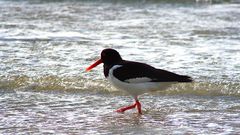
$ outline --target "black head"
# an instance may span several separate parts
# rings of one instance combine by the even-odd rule
[[[104,49],[101,53],[101,59],[104,64],[111,65],[117,63],[122,60],[122,59],[120,55],[116,50],[108,48],[109,49]]]
[[[111,66],[115,64],[116,64],[122,60],[121,56],[120,55],[116,50],[112,49],[104,49],[101,53],[101,58],[99,59],[94,63],[88,67],[87,66],[86,71],[90,71],[93,68],[97,66],[102,63],[104,63],[104,66]]]

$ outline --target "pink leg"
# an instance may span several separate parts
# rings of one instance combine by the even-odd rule
[[[141,105],[139,101],[137,100],[136,99],[136,103],[135,103],[137,107],[138,113],[141,114],[142,114],[141,107]]]
[[[126,111],[127,110],[132,109],[136,107],[137,107],[138,113],[141,114],[142,114],[141,107],[141,105],[139,101],[137,100],[139,99],[135,99],[135,104],[125,107],[121,108],[115,111],[122,113]]]
[[[124,111],[135,108],[136,106],[136,102],[135,104],[125,107],[121,108],[115,111],[123,113]]]

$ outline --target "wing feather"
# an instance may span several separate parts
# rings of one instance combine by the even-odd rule
[[[127,61],[124,61],[121,63],[118,64],[123,66],[117,68],[113,71],[113,75],[117,77],[119,80],[124,81],[130,83],[148,82],[191,82],[192,80],[190,77],[176,74],[165,70],[159,69],[157,69],[149,65],[143,63]]]

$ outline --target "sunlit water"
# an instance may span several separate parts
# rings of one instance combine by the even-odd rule
[[[35,133],[46,134],[240,134],[240,9],[239,1],[184,1],[180,2],[174,1],[104,1],[49,1],[45,0],[27,1],[6,1],[0,0],[0,134],[31,134]],[[159,68],[169,70],[181,74],[185,74],[194,78],[195,82],[188,84],[177,84],[166,90],[145,94],[140,97],[143,108],[143,115],[138,115],[134,109],[123,114],[116,113],[115,110],[120,107],[131,104],[133,99],[126,94],[117,90],[110,85],[104,77],[102,72],[103,68],[99,66],[91,72],[86,73],[85,68],[97,59],[104,48],[113,48],[118,50],[124,59],[144,62]]]

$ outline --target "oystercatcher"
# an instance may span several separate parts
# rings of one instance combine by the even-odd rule
[[[102,63],[103,63],[105,77],[117,88],[125,91],[135,98],[135,103],[132,105],[118,109],[117,112],[124,112],[127,110],[137,107],[138,113],[142,115],[141,106],[141,105],[138,99],[138,96],[149,91],[160,90],[166,89],[168,87],[172,84],[178,82],[191,82],[193,81],[191,77],[183,75],[179,75],[165,70],[155,68],[151,66],[144,63],[136,62],[125,60],[123,60],[119,53],[116,50],[108,48],[109,49],[104,49],[101,53],[101,58],[87,68],[86,67],[86,71],[90,71],[93,68]]]

